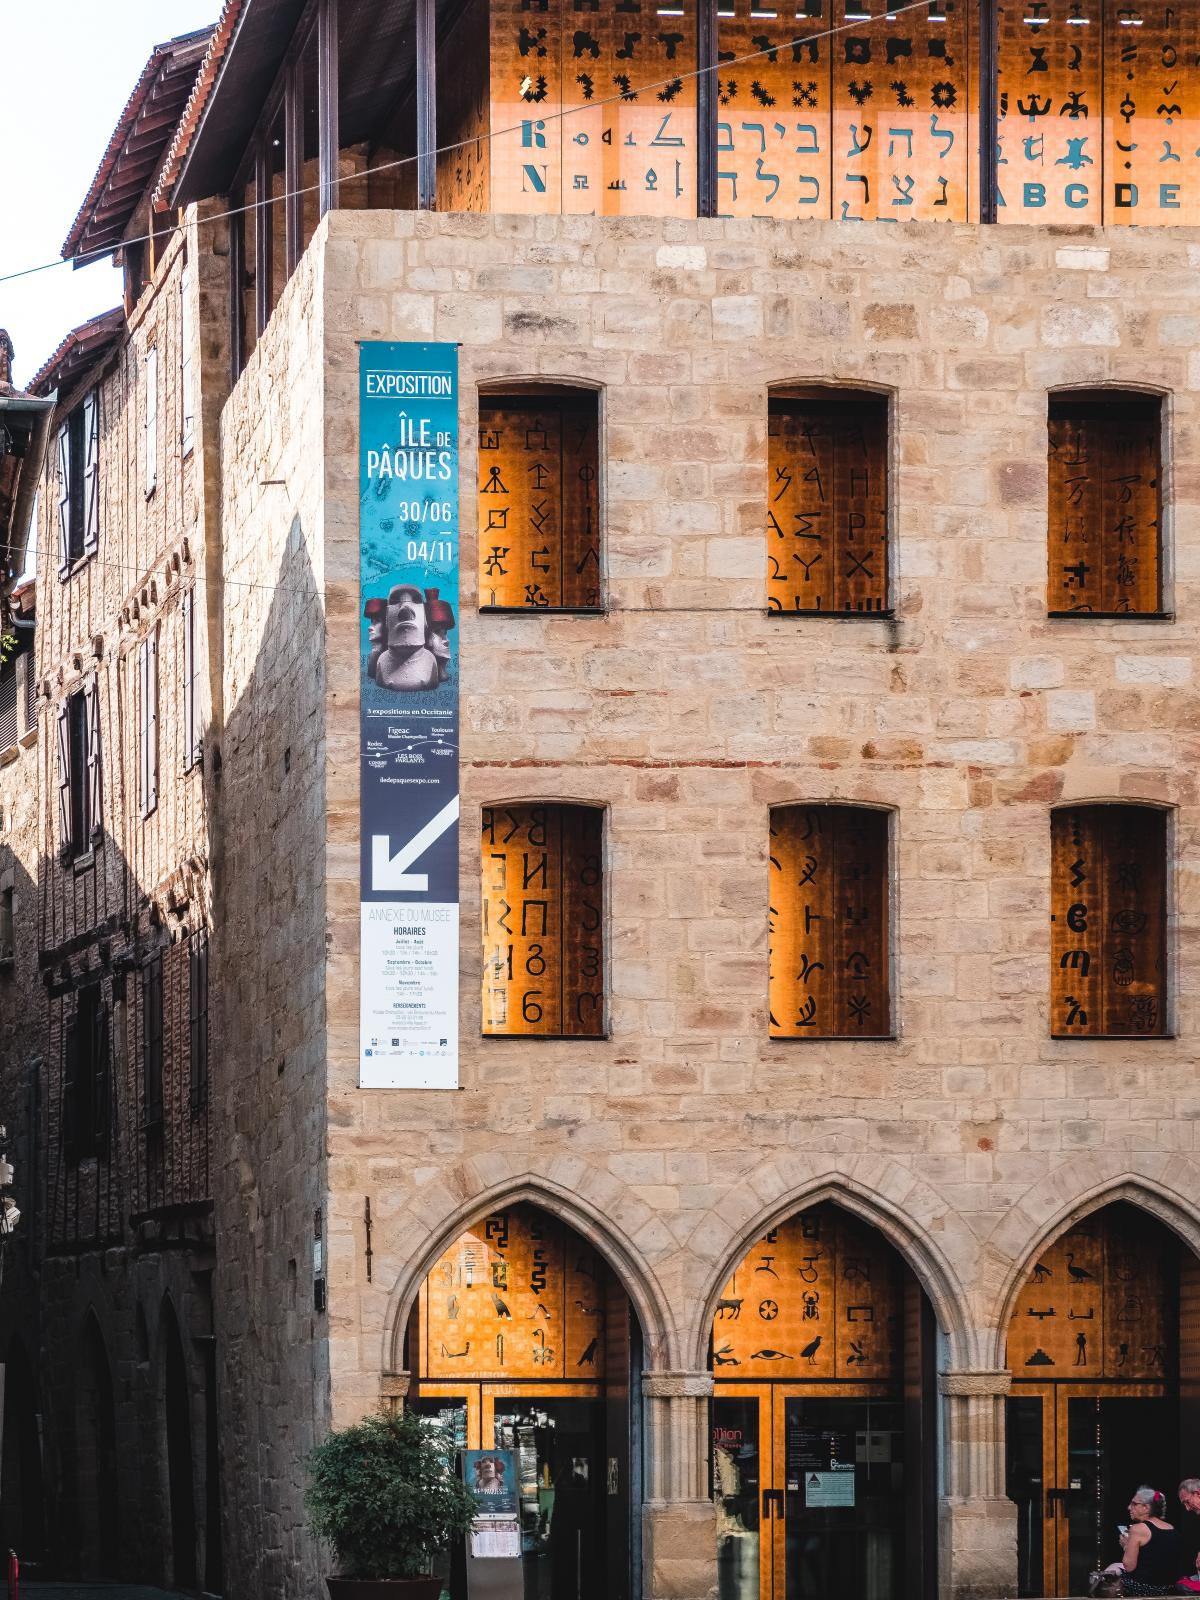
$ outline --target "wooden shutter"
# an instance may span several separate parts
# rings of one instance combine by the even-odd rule
[[[154,957],[143,970],[143,1061],[145,1116],[148,1124],[162,1121],[163,1109],[162,1057],[163,1053],[163,971],[161,957]]]
[[[71,466],[70,423],[66,422],[58,431],[58,488],[59,576],[65,576],[71,564]]]
[[[93,675],[86,690],[86,732],[88,783],[88,799],[87,814],[92,840],[100,836],[103,822],[102,789],[102,763],[98,677]],[[86,848],[87,840],[79,840],[79,848]]]
[[[1052,401],[1049,408],[1048,610],[1059,613],[1142,614],[1160,611],[1160,527],[1161,517],[1160,454],[1161,410],[1159,400],[1125,395],[1103,401],[1093,398]]]
[[[1052,1034],[1056,1037],[1114,1037],[1163,1035],[1166,1031],[1166,814],[1147,806],[1101,806],[1058,809],[1052,816],[1051,994]]]
[[[771,815],[769,931],[769,1030],[771,1037],[887,1037],[891,1031],[888,916],[888,814],[862,807],[823,806],[777,808]]]
[[[72,834],[71,777],[70,701],[63,701],[56,710],[56,743],[59,813],[60,844],[63,851],[70,851],[76,844]]]
[[[181,427],[181,452],[185,454],[193,447],[194,425],[194,398],[192,388],[193,366],[193,327],[190,268],[184,267],[180,281],[180,381],[182,420]]]
[[[145,417],[144,432],[145,454],[145,491],[147,495],[153,492],[157,483],[158,451],[158,356],[157,345],[151,345],[145,354]]]
[[[78,1154],[81,1132],[79,1125],[79,1063],[80,1049],[79,1016],[78,1011],[65,1028],[63,1039],[62,1131],[64,1148],[69,1158]]]
[[[485,1034],[597,1037],[603,1035],[602,813],[596,808],[556,804],[511,805],[483,810],[483,1030]]]
[[[85,471],[83,505],[83,551],[85,555],[94,554],[98,547],[99,531],[99,454],[100,446],[99,423],[99,390],[93,390],[83,402],[83,422],[85,453]]]
[[[189,951],[189,1021],[191,1100],[193,1108],[206,1104],[208,1093],[208,947],[206,933],[198,932],[193,934]]]
[[[110,1041],[108,1012],[98,992],[92,1016],[93,1038],[90,1064],[93,1077],[91,1099],[92,1127],[90,1132],[92,1148],[104,1154],[108,1146],[111,1078],[110,1067]]]
[[[158,764],[158,704],[157,629],[144,639],[139,647],[139,737],[140,805],[142,818],[153,812],[157,804]]]
[[[197,735],[195,632],[195,591],[190,587],[182,595],[183,662],[184,771],[188,771],[195,765],[199,757],[200,742]]]
[[[775,612],[880,613],[888,608],[888,537],[887,402],[879,396],[851,396],[827,393],[813,398],[771,400],[768,423],[768,606]]]

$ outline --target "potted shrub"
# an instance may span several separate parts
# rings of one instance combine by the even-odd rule
[[[373,1415],[352,1426],[329,1434],[313,1451],[308,1462],[309,1479],[306,1500],[311,1529],[334,1546],[343,1575],[327,1579],[331,1600],[440,1600],[441,1580],[429,1577],[432,1558],[469,1530],[475,1513],[476,1498],[454,1475],[449,1464],[451,1448],[444,1433],[410,1412]]]

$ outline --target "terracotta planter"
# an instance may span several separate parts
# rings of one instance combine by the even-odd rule
[[[356,1579],[341,1577],[328,1577],[327,1582],[330,1600],[440,1600],[442,1584],[440,1579],[424,1577],[407,1579]]]

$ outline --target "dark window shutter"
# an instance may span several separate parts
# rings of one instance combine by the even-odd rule
[[[208,948],[206,935],[201,932],[193,935],[190,948],[189,997],[189,1018],[191,1101],[193,1107],[198,1108],[206,1104],[208,1096]]]
[[[84,521],[83,551],[85,555],[94,554],[98,547],[99,522],[99,390],[88,395],[83,404],[83,422],[85,446],[85,474],[83,503]]]
[[[102,1002],[97,1004],[93,1019],[94,1035],[91,1066],[93,1074],[91,1105],[93,1124],[91,1131],[93,1148],[102,1153],[108,1150],[111,1079],[109,1022],[107,1010]]]
[[[71,465],[70,422],[63,424],[58,433],[58,524],[59,546],[59,576],[65,576],[70,566]]]
[[[87,708],[88,819],[92,839],[98,837],[102,829],[102,772],[98,683],[97,676],[93,675],[86,690]],[[86,848],[87,841],[80,840],[80,848]]]
[[[187,589],[182,598],[183,658],[184,771],[189,771],[195,762],[195,702],[194,681],[195,677],[194,654],[194,590]]]
[[[64,702],[58,707],[56,719],[56,746],[58,773],[59,824],[61,846],[64,851],[72,849],[75,843],[72,836],[70,712],[69,702]]]
[[[79,1025],[77,1015],[66,1027],[63,1040],[62,1129],[63,1148],[69,1160],[78,1154],[80,1142],[79,1111]]]

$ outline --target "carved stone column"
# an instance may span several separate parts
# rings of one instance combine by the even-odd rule
[[[642,1379],[646,1444],[643,1519],[643,1600],[711,1600],[717,1591],[715,1510],[708,1493],[709,1420],[713,1381],[710,1371],[646,1373]]]
[[[944,1491],[939,1501],[940,1593],[949,1600],[994,1600],[1017,1593],[1017,1507],[1005,1494],[1005,1400],[1011,1385],[1011,1373],[999,1369],[946,1372],[939,1375],[939,1391],[943,1398],[945,1421]]]

